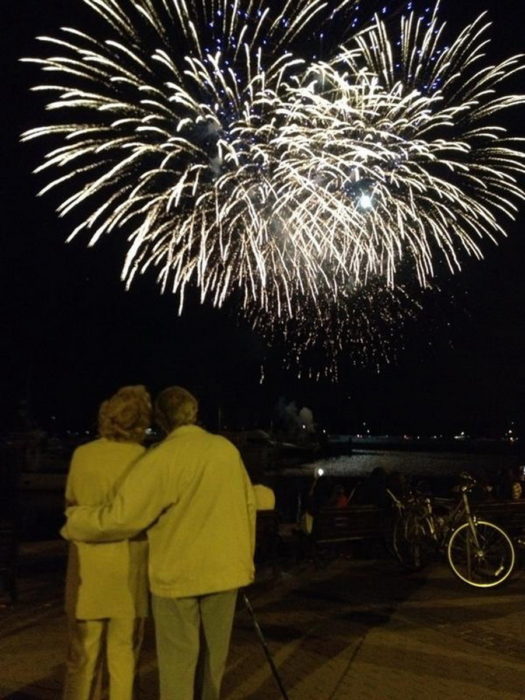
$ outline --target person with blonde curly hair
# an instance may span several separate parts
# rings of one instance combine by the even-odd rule
[[[97,543],[71,542],[66,580],[66,609],[70,623],[70,636],[63,700],[92,700],[100,692],[102,664],[105,657],[109,674],[109,700],[131,700],[138,656],[143,634],[144,618],[148,615],[147,540],[145,536],[117,542]],[[151,420],[151,399],[144,386],[125,386],[101,404],[98,416],[99,438],[77,448],[73,454],[66,486],[66,505],[102,505],[110,502],[132,466],[145,452],[142,442]]]

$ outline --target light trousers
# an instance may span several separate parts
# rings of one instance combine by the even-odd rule
[[[237,589],[196,597],[170,598],[152,596],[152,605],[155,624],[161,700],[218,700],[228,653],[237,595]]]
[[[74,620],[70,621],[69,646],[63,700],[95,700],[100,697],[103,655],[105,650],[109,677],[109,700],[132,700],[137,663],[143,636],[144,618],[109,618],[100,620]]]

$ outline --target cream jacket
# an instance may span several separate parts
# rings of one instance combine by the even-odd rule
[[[241,587],[253,582],[253,558],[255,539],[255,504],[253,490],[238,450],[226,438],[210,434],[196,425],[178,427],[162,442],[146,454],[130,471],[111,504],[101,507],[84,506],[67,509],[69,520],[63,532],[70,539],[86,541],[108,541],[131,537],[146,528],[150,547],[149,572],[150,589],[156,595],[166,597],[196,596]]]
[[[254,484],[253,487],[255,497],[256,505],[256,510],[275,510],[275,495],[274,491],[270,488],[264,485],[260,484]]]
[[[144,537],[141,541],[127,541],[93,544],[78,542],[71,545],[69,554],[66,587],[66,611],[78,619],[95,619],[111,617],[142,617],[148,614],[147,562],[147,541]],[[73,455],[66,484],[66,502],[89,506],[106,504],[111,502],[119,485],[125,477],[131,466],[146,451],[139,444],[113,441],[102,438],[78,447]]]

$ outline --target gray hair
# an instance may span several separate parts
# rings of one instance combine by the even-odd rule
[[[196,422],[198,410],[198,400],[187,390],[178,386],[165,388],[157,397],[155,403],[155,420],[164,432],[168,433],[177,427],[184,425],[193,424]]]

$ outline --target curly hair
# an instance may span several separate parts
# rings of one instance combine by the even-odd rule
[[[157,397],[155,403],[155,419],[160,428],[167,433],[171,432],[175,428],[184,425],[193,424],[196,422],[198,410],[198,400],[187,390],[178,386],[174,386],[164,389]]]
[[[101,436],[110,440],[125,442],[142,442],[146,432],[151,423],[152,408],[150,395],[143,385],[127,386],[120,389],[111,397],[102,403],[99,410],[98,421],[99,432]]]

